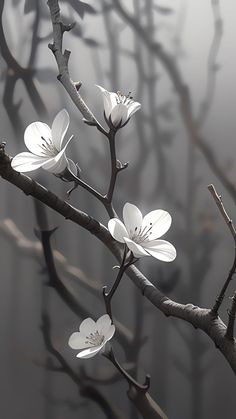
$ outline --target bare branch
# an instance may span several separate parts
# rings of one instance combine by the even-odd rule
[[[235,292],[233,297],[232,298],[232,303],[231,308],[232,309],[228,310],[229,321],[228,319],[228,324],[225,337],[231,340],[234,340],[234,328],[236,313],[236,292]],[[236,270],[236,267],[235,268]]]
[[[74,83],[71,79],[69,74],[68,63],[70,55],[70,51],[66,50],[63,52],[62,48],[63,40],[63,35],[65,31],[69,31],[73,28],[74,24],[69,26],[65,26],[61,20],[60,11],[58,0],[48,0],[48,4],[50,11],[51,18],[53,29],[53,37],[54,39],[53,44],[49,44],[49,47],[52,51],[55,57],[57,64],[59,72],[58,79],[62,84],[70,96],[72,100],[83,116],[89,123],[96,126],[100,130],[104,133],[105,131],[97,120],[92,112],[88,107],[80,95],[79,90],[82,84],[81,82]]]
[[[107,291],[106,293],[107,286],[103,287],[103,295],[105,303],[105,305],[107,313],[110,317],[112,319],[111,301],[117,289],[124,274],[128,267],[135,263],[135,259],[132,253],[127,258],[127,247],[125,246],[124,252],[122,260],[116,279],[108,293]]]
[[[216,190],[213,184],[208,185],[208,189],[212,195],[214,200],[215,200],[217,206],[225,221],[227,226],[229,229],[235,243],[236,246],[236,230],[232,221],[232,220],[227,213],[224,207],[221,196],[217,194]]]
[[[212,195],[226,224],[227,225],[234,240],[235,246],[235,254],[232,266],[230,270],[227,278],[220,292],[212,309],[212,314],[216,316],[218,315],[218,311],[224,299],[226,291],[236,271],[236,231],[232,220],[227,213],[224,207],[221,196],[217,194],[215,187],[212,184],[208,186],[208,189]],[[227,330],[227,336],[232,334],[234,314],[233,313],[236,307],[234,309],[234,297],[233,302],[229,316],[230,332],[228,332],[229,324]]]
[[[225,357],[231,366],[232,370],[236,373],[236,342],[228,339],[225,336],[226,327],[220,318],[213,316],[211,310],[197,307],[192,304],[180,304],[170,299],[160,292],[134,265],[127,269],[127,274],[142,293],[150,302],[167,316],[172,316],[186,321],[191,324],[196,328],[200,328],[209,336]],[[26,194],[30,195],[39,200],[66,218],[84,228],[99,239],[113,254],[120,263],[122,246],[112,238],[107,229],[100,223],[85,213],[75,208],[27,176],[14,171],[10,164],[10,158],[5,154],[4,145],[3,143],[0,148],[0,176],[16,186]]]
[[[130,400],[132,401],[136,408],[141,414],[144,419],[168,419],[164,412],[161,409],[157,403],[153,400],[148,392],[150,385],[150,376],[148,375],[146,376],[145,383],[142,385],[137,382],[130,374],[125,371],[123,367],[119,364],[111,347],[102,354],[109,360],[110,360],[115,367],[125,379],[129,385],[129,389],[127,393]]]

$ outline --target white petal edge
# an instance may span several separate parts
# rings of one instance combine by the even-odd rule
[[[108,330],[105,336],[105,340],[106,342],[110,340],[113,336],[115,332],[115,327],[113,323]]]
[[[94,357],[97,353],[101,350],[105,343],[103,343],[103,344],[99,346],[86,349],[85,350],[81,352],[76,355],[79,359],[80,358],[86,359]]]
[[[141,104],[138,102],[134,102],[129,106],[128,111],[128,118],[129,118],[136,112],[141,108]]]
[[[153,241],[145,243],[144,248],[151,256],[164,262],[172,262],[176,257],[176,250],[174,246],[170,243],[168,241],[162,240],[153,240]]]
[[[137,228],[137,232],[142,225],[142,223],[143,217],[141,212],[138,207],[132,204],[128,203],[127,202],[124,206],[123,211],[123,216],[124,224],[128,232],[128,237],[129,237],[134,234],[135,230],[136,226]]]
[[[29,172],[37,169],[42,167],[48,160],[48,158],[47,157],[43,157],[37,156],[29,152],[22,152],[17,155],[12,159],[11,164],[12,167],[15,171],[20,172]]]
[[[62,109],[56,116],[52,124],[52,128],[51,132],[53,144],[59,152],[61,150],[63,146],[63,142],[64,138],[69,126],[70,120],[69,114],[68,113],[66,109]]]
[[[128,237],[129,235],[124,224],[118,218],[114,218],[110,220],[109,219],[108,226],[109,231],[113,238],[119,242],[124,243],[124,237]]]
[[[50,127],[46,124],[42,122],[37,121],[30,124],[26,129],[24,133],[24,140],[25,144],[29,151],[38,156],[42,156],[45,157],[45,151],[42,147],[43,142],[42,137],[46,140],[50,139],[51,141],[51,131]]]
[[[172,222],[172,218],[170,214],[166,211],[159,209],[161,210],[155,210],[148,213],[143,219],[142,227],[144,228],[145,226],[150,227],[151,224],[151,233],[149,239],[153,240],[157,239],[162,236],[168,231],[170,227]]]
[[[124,239],[128,247],[133,253],[135,257],[139,258],[145,256],[150,256],[149,253],[146,252],[142,246],[127,238]]]
[[[109,92],[105,89],[99,85],[96,85],[101,91],[103,95],[104,107],[105,114],[107,119],[109,119],[112,109],[116,106],[117,102],[117,94],[112,92]]]

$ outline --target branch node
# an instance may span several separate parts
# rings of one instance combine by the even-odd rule
[[[71,30],[75,27],[76,23],[75,21],[71,23],[66,25],[67,24],[65,24],[61,21],[60,23],[62,34],[65,32],[69,32]]]
[[[56,49],[55,43],[50,43],[49,42],[48,47],[53,53],[55,53]]]
[[[64,56],[66,64],[68,64],[69,59],[71,52],[70,50],[65,49],[63,56]]]
[[[80,89],[82,85],[82,82],[80,81],[76,82],[74,82],[74,85],[77,91],[77,93]]]

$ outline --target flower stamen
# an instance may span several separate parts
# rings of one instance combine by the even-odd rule
[[[147,225],[142,228],[143,227],[139,227],[139,231],[137,226],[136,226],[133,234],[133,231],[130,232],[131,238],[135,243],[140,244],[143,242],[147,241],[149,237],[152,233],[152,228],[153,224],[151,222],[148,227],[148,225]],[[138,230],[138,234],[137,232]]]
[[[54,145],[51,139],[50,138],[46,139],[42,136],[41,137],[41,138],[43,142],[41,145],[42,150],[43,148],[43,152],[45,155],[56,156],[58,153],[58,151]]]
[[[127,106],[131,105],[134,101],[133,100],[133,96],[131,96],[131,92],[130,92],[126,95],[124,95],[121,91],[117,91],[117,95],[116,100],[117,104],[123,104]]]
[[[100,346],[104,341],[105,336],[98,334],[100,333],[96,330],[95,332],[91,332],[87,337],[86,335],[86,339],[85,343],[88,344],[92,346]]]

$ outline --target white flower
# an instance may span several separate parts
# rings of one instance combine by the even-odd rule
[[[173,261],[176,256],[176,250],[172,244],[164,240],[156,240],[158,239],[167,232],[170,227],[172,220],[170,214],[162,209],[152,211],[143,217],[141,212],[136,206],[129,203],[126,203],[123,209],[123,214],[124,224],[119,219],[115,218],[111,219],[108,224],[108,228],[113,238],[120,242],[125,243],[133,253],[135,257],[139,258],[143,256],[152,256],[160,260],[167,262]]]
[[[119,128],[125,125],[134,113],[141,108],[141,103],[133,101],[130,93],[126,96],[119,92],[115,93],[113,92],[109,92],[102,87],[98,85],[97,86],[101,91],[103,95],[105,116],[108,122],[110,122],[114,127]]]
[[[97,322],[90,318],[85,319],[81,324],[78,332],[73,333],[70,337],[68,342],[69,346],[73,349],[85,349],[77,354],[77,358],[90,358],[96,355],[113,336],[115,331],[115,326],[111,323],[111,319],[109,315],[105,314],[98,319]]]
[[[72,171],[76,173],[76,168],[74,163],[66,158],[65,152],[66,148],[72,137],[64,144],[64,138],[68,128],[70,120],[68,112],[63,108],[56,116],[52,124],[52,129],[46,124],[42,122],[32,122],[26,129],[24,135],[24,142],[29,151],[20,153],[14,157],[11,163],[13,169],[19,172],[27,172],[42,168],[54,174],[60,174],[69,166]]]

